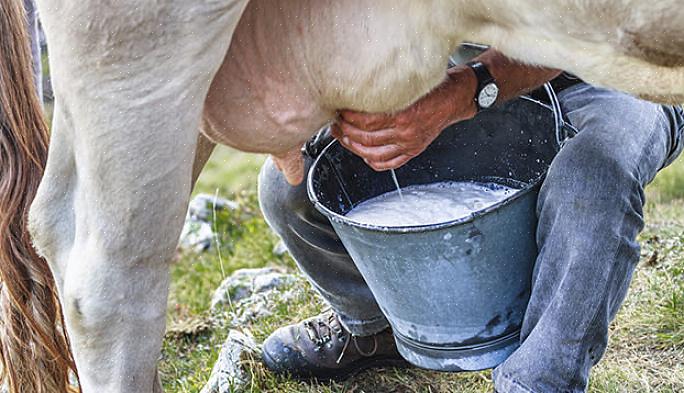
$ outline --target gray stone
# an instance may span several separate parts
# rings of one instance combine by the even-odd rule
[[[235,306],[241,300],[258,293],[261,293],[282,287],[296,281],[293,276],[285,274],[274,268],[263,268],[259,269],[241,269],[236,271],[222,282],[212,296],[211,307],[213,309],[227,305],[231,305]]]
[[[288,252],[287,246],[285,244],[281,239],[274,247],[272,251],[274,255],[278,256],[282,256]]]
[[[260,294],[255,294],[240,302],[239,306],[231,315],[232,319],[231,324],[235,326],[241,326],[260,318],[272,315],[269,299],[265,296]]]
[[[273,314],[274,305],[284,302],[295,297],[295,290],[291,290],[283,292],[276,290],[273,290],[263,293],[254,294],[240,302],[232,314],[231,324],[235,326],[241,326],[252,322],[256,320]]]
[[[190,201],[188,209],[188,215],[193,219],[206,222],[212,222],[213,214],[214,209],[219,210],[227,209],[234,210],[238,209],[239,205],[233,201],[207,194],[199,194]]]
[[[196,252],[202,252],[210,249],[214,240],[214,233],[210,223],[188,219],[184,225],[181,233],[179,246],[183,249],[189,250],[193,250]]]
[[[262,293],[274,289],[278,289],[295,282],[294,276],[277,272],[271,272],[269,273],[255,276],[252,282],[252,293]]]
[[[193,250],[197,252],[201,252],[209,250],[214,244],[215,235],[213,229],[213,217],[214,209],[218,210],[229,209],[234,210],[240,208],[236,202],[206,194],[199,194],[190,201],[184,225],[181,233],[179,245],[182,249]]]
[[[243,360],[248,356],[258,356],[258,347],[252,335],[248,332],[242,332],[235,330],[231,330],[228,335],[227,339],[222,346],[218,359],[213,368],[208,382],[202,389],[200,393],[237,393],[242,392],[249,379],[242,367]]]
[[[226,278],[214,295],[212,302],[212,308],[217,308],[231,303],[230,312],[215,314],[223,320],[222,324],[229,326],[244,326],[258,319],[272,314],[275,306],[292,300],[301,294],[301,287],[297,284],[298,278],[293,275],[284,274],[277,269],[270,268],[260,269],[242,269],[235,272],[230,277]],[[242,366],[246,357],[254,359],[259,357],[259,349],[254,339],[249,332],[242,333],[236,330],[230,330],[227,339],[223,345],[217,361],[213,368],[209,381],[203,388],[200,393],[237,393],[246,392],[249,375]]]

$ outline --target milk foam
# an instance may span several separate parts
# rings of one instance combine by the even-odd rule
[[[405,226],[426,225],[440,223],[462,218],[502,201],[520,190],[496,183],[462,182],[441,182],[424,185],[415,185],[401,188],[403,199],[397,191],[392,191],[363,202],[352,209],[345,217],[360,223],[382,226]]]

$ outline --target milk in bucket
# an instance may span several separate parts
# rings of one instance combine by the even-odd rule
[[[492,183],[448,181],[422,185],[413,185],[385,193],[363,202],[352,209],[345,217],[360,223],[381,226],[402,226],[427,225],[451,221],[468,216],[495,204],[509,197],[519,190],[502,184]]]

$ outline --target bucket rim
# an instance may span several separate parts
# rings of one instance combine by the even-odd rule
[[[510,196],[484,209],[475,212],[463,217],[439,223],[417,225],[391,226],[377,225],[359,222],[348,218],[344,215],[334,212],[323,204],[314,193],[313,175],[320,161],[330,149],[339,144],[338,140],[334,140],[322,150],[318,157],[316,158],[307,175],[307,193],[310,200],[316,209],[328,218],[333,221],[366,230],[387,233],[405,233],[428,232],[470,223],[499,209],[509,205],[521,198],[526,196],[535,190],[546,176],[546,171],[529,182],[520,182],[527,185],[524,188]]]

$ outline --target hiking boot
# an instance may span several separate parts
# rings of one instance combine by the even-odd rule
[[[274,372],[301,378],[314,378],[325,380],[346,378],[368,368],[385,366],[404,367],[409,365],[399,354],[390,328],[371,336],[354,336],[342,325],[334,312],[328,312],[299,323],[280,328],[267,338],[263,345],[263,359],[267,367]]]

